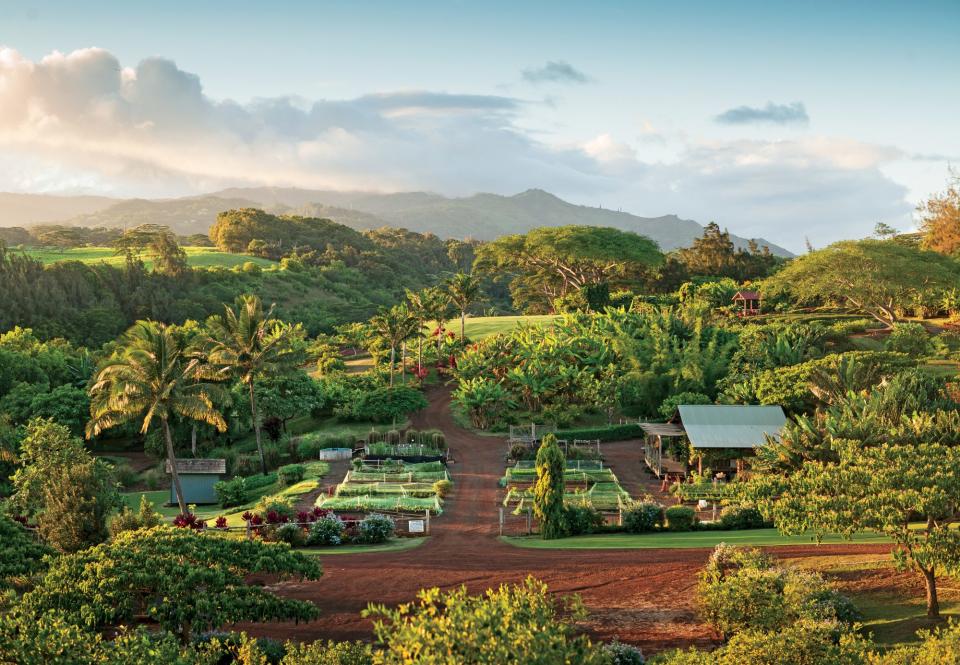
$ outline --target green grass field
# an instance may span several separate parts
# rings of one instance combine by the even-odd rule
[[[667,548],[712,548],[721,542],[733,545],[766,547],[792,545],[807,545],[816,542],[812,536],[783,536],[775,529],[756,529],[739,531],[703,531],[678,533],[626,534],[597,534],[552,540],[543,540],[536,536],[524,537],[502,537],[503,541],[513,546],[536,549],[644,549]],[[883,544],[891,541],[881,536],[870,534],[863,534],[848,542],[838,536],[827,536],[821,542],[825,544]]]
[[[65,261],[80,261],[86,263],[104,262],[113,265],[124,265],[125,256],[115,254],[114,249],[107,247],[84,247],[61,250],[46,248],[27,248],[24,253],[47,264]],[[262,267],[277,265],[271,260],[247,255],[226,253],[214,248],[194,246],[187,246],[183,248],[187,254],[188,264],[193,267],[208,267],[219,266],[230,268],[251,261]],[[148,268],[152,267],[152,262],[144,257],[144,262]]]
[[[521,316],[467,317],[465,328],[466,335],[470,340],[477,341],[502,332],[506,332],[522,324],[550,323],[560,317],[556,315],[525,315]],[[447,322],[446,327],[459,335],[460,327],[459,318],[455,318]],[[434,323],[429,326],[431,331],[436,328]]]

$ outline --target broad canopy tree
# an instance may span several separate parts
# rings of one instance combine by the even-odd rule
[[[510,289],[516,306],[538,311],[552,311],[554,300],[588,287],[606,284],[612,287],[634,284],[648,277],[651,271],[662,264],[663,256],[655,242],[644,236],[612,228],[583,226],[539,227],[526,234],[504,236],[479,248],[474,269],[479,273],[493,275],[495,279],[512,279]]]
[[[790,295],[800,303],[837,303],[855,312],[867,314],[890,328],[899,320],[901,310],[911,306],[913,300],[919,298],[935,299],[935,292],[955,287],[960,279],[960,266],[948,257],[895,242],[869,239],[858,241],[843,241],[794,259],[781,271],[765,282],[764,296]]]

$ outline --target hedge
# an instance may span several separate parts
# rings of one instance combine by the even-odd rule
[[[616,441],[637,438],[644,436],[641,427],[635,423],[629,423],[588,428],[579,428],[558,430],[556,434],[557,438],[571,441],[575,439],[586,440]]]

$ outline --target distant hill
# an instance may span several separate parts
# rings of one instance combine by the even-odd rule
[[[61,221],[77,215],[94,213],[117,203],[119,199],[97,196],[67,196],[40,194],[25,194],[0,192],[0,227],[26,226]]]
[[[617,211],[571,204],[543,190],[533,189],[511,196],[483,193],[461,198],[449,198],[432,193],[414,192],[389,194],[261,187],[228,189],[208,195],[162,200],[129,199],[121,200],[98,197],[68,197],[0,194],[0,226],[26,226],[31,224],[54,222],[80,226],[130,227],[146,223],[167,225],[180,235],[207,233],[219,212],[232,208],[259,207],[271,212],[328,218],[360,231],[385,226],[402,227],[422,233],[432,233],[442,238],[472,238],[490,240],[505,234],[521,233],[540,226],[584,225],[607,226],[640,233],[654,239],[664,251],[687,246],[704,231],[701,224],[672,215],[648,218]],[[764,239],[757,239],[759,244],[768,246],[773,253],[782,256],[793,256],[790,252]],[[731,238],[738,247],[746,247],[748,239],[731,234]]]
[[[640,233],[653,239],[665,250],[689,246],[694,238],[702,234],[703,226],[692,220],[684,220],[672,214],[648,219],[624,212],[571,204],[543,190],[533,189],[511,196],[482,193],[462,198],[448,198],[435,194],[419,192],[391,194],[292,189],[288,188],[236,188],[217,192],[217,196],[249,199],[274,210],[288,206],[313,215],[324,209],[333,220],[353,226],[347,214],[359,211],[375,216],[391,226],[402,227],[423,233],[430,232],[442,237],[471,237],[483,240],[491,240],[504,234],[521,233],[540,226],[560,226],[574,224],[612,227]],[[793,256],[789,251],[763,239],[757,239],[761,246],[767,245],[773,253],[782,256]],[[738,247],[746,247],[748,239],[731,234],[731,238]],[[365,224],[374,223],[366,218]]]

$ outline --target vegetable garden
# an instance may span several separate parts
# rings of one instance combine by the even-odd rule
[[[631,503],[631,497],[621,486],[616,476],[611,469],[604,466],[602,461],[582,460],[568,460],[564,473],[564,505],[585,507],[604,512],[617,512]],[[533,505],[533,486],[537,478],[537,473],[534,462],[522,460],[507,468],[500,482],[507,491],[502,503],[505,508],[512,507],[514,514],[519,514]]]
[[[428,509],[434,516],[442,513],[442,498],[449,490],[451,483],[446,467],[440,462],[410,463],[394,460],[383,463],[359,462],[334,489],[332,495],[319,497],[316,504],[320,509],[347,512],[422,512]]]

